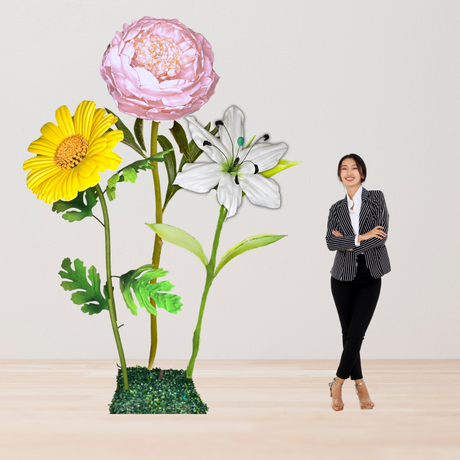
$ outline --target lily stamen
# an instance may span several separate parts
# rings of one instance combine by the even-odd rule
[[[221,120],[218,120],[215,122],[216,126],[223,126],[225,129],[231,142],[232,146],[232,158],[234,158],[235,154],[234,150],[234,146],[232,138],[227,128]],[[237,152],[236,156],[238,154]]]
[[[260,141],[262,140],[265,141],[269,139],[269,135],[268,134],[264,134],[264,135],[258,138],[251,146],[246,154],[245,159],[244,157],[243,162],[251,151],[254,146]]]
[[[225,159],[228,161],[228,159],[224,152],[216,146],[212,144],[212,143],[207,140],[206,139],[203,143],[203,146],[211,146],[215,148],[220,152],[221,152]]]

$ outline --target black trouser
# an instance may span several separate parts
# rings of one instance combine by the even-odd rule
[[[359,353],[363,339],[376,307],[380,292],[381,286],[381,278],[376,279],[372,277],[365,263],[364,255],[360,254],[357,258],[358,263],[356,276],[354,280],[350,281],[340,281],[331,277],[331,287],[333,296],[339,316],[341,325],[343,342],[343,350],[340,363],[336,374],[338,378],[346,379],[350,376],[352,380],[362,379],[363,377]]]

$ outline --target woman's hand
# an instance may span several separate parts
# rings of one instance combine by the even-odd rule
[[[376,226],[376,227],[367,233],[358,236],[358,242],[365,240],[368,240],[374,237],[379,239],[383,239],[386,235],[386,234],[383,230],[384,226]]]
[[[339,231],[334,230],[333,232],[332,230],[333,235],[337,237],[343,237],[343,233],[342,235]],[[352,249],[348,249],[348,251],[352,251]]]

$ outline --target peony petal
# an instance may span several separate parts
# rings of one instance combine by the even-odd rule
[[[57,126],[53,123],[49,122],[44,125],[41,129],[41,133],[45,138],[56,146],[56,148],[64,141],[66,137],[61,131],[58,126]]]
[[[75,134],[75,129],[71,114],[68,108],[64,105],[56,110],[56,120],[61,131],[66,138],[67,138]]]
[[[288,147],[285,143],[271,144],[262,141],[262,142],[255,144],[252,148],[248,148],[249,152],[246,157],[247,160],[252,162],[258,166],[259,173],[265,171],[274,167],[278,164],[279,159],[286,153]],[[242,154],[243,158],[247,152],[243,150]]]
[[[242,189],[250,201],[255,205],[271,208],[279,208],[281,203],[279,188],[276,182],[271,179],[265,177],[258,174],[245,174],[238,177]]]
[[[196,163],[192,164],[188,163],[184,165],[183,171],[178,173],[175,179],[174,184],[178,185],[183,188],[198,193],[207,193],[219,183],[219,180],[223,174],[220,165],[213,163]]]
[[[242,191],[239,185],[236,184],[234,177],[227,173],[221,175],[217,191],[217,198],[218,202],[226,208],[228,212],[227,218],[234,216],[237,212],[238,208],[241,204],[242,198]]]
[[[200,125],[194,117],[185,117],[188,122],[190,131],[193,139],[199,148],[201,148],[215,163],[222,164],[227,159],[231,158],[230,151],[222,143],[222,142],[211,134]],[[203,145],[204,140],[210,142],[213,146]]]
[[[224,126],[219,126],[219,137],[222,142],[229,152],[232,152],[232,157],[236,159],[239,147],[237,142],[240,137],[244,137],[244,115],[237,106],[232,106],[225,112],[223,120]]]

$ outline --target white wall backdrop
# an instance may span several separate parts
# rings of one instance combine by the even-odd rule
[[[391,221],[387,246],[393,271],[383,278],[381,297],[363,345],[362,358],[459,358],[459,281],[460,73],[460,2],[443,0],[331,1],[287,0],[276,2],[234,0],[229,2],[207,0],[185,1],[27,0],[3,5],[1,19],[1,144],[2,168],[1,223],[0,358],[118,359],[107,312],[93,316],[84,315],[60,286],[59,269],[64,257],[80,258],[104,274],[103,233],[95,219],[69,224],[27,190],[22,164],[30,155],[26,149],[44,123],[54,120],[54,111],[64,103],[73,112],[80,101],[88,99],[118,112],[98,72],[106,46],[123,24],[145,16],[176,18],[208,39],[215,53],[215,69],[221,78],[213,98],[195,115],[203,124],[220,118],[226,108],[235,103],[246,113],[246,135],[269,133],[273,141],[288,143],[287,159],[305,162],[275,177],[282,191],[282,209],[272,210],[252,206],[246,199],[236,216],[224,224],[219,255],[242,239],[260,233],[289,234],[288,238],[266,248],[244,254],[224,268],[211,289],[204,318],[199,359],[234,358],[290,359],[339,358],[341,351],[340,326],[330,291],[330,271],[334,254],[328,251],[324,240],[329,206],[346,195],[336,176],[337,161],[351,151],[363,156],[369,169],[365,188],[384,191]],[[182,312],[174,316],[160,310],[158,359],[189,359],[205,273],[200,262],[188,252],[165,243],[161,263],[184,303]],[[117,199],[110,204],[113,238],[113,270],[116,275],[150,262],[154,233],[143,224],[154,220],[152,175],[144,172],[136,185],[120,184]],[[213,192],[206,196],[180,191],[165,212],[164,222],[183,228],[196,237],[209,255],[219,209]],[[148,357],[150,319],[144,310],[132,317],[118,294],[117,306],[127,360]],[[139,158],[123,144],[116,150],[124,159],[123,166]],[[167,134],[171,123],[162,122],[159,133]],[[135,119],[122,114],[121,119],[131,126]]]

